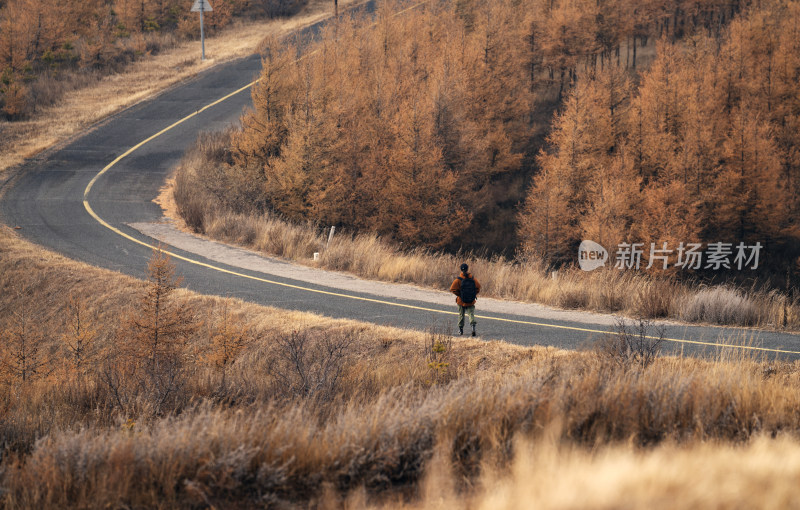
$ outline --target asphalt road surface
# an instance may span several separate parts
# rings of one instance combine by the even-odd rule
[[[261,66],[257,55],[215,67],[186,82],[106,120],[62,148],[48,152],[26,163],[19,173],[0,192],[0,218],[5,224],[22,227],[19,231],[25,238],[76,260],[143,278],[154,241],[128,225],[158,221],[163,213],[153,201],[171,169],[201,131],[220,130],[237,123],[244,108],[252,104],[248,85],[256,79]],[[454,305],[391,298],[335,288],[227,265],[169,246],[186,287],[201,293],[236,297],[260,304],[425,331],[434,326],[455,329]],[[478,302],[480,338],[499,339],[523,345],[549,345],[571,349],[587,346],[613,327],[606,321],[592,322],[592,313],[579,321],[557,320],[534,314],[521,315],[496,311],[482,313]],[[745,344],[748,351],[771,358],[800,359],[800,335],[777,332],[667,324],[664,351],[714,355],[720,343]],[[310,27],[306,33],[313,33],[319,27]]]

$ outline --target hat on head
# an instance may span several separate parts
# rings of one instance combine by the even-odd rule
[[[466,263],[462,263],[460,267],[460,270],[464,272],[468,271],[469,267]]]

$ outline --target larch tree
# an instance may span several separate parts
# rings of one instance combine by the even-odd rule
[[[51,369],[51,354],[49,350],[49,339],[40,326],[41,317],[35,314],[34,310],[29,301],[29,295],[32,291],[30,287],[13,289],[16,295],[14,308],[10,312],[4,321],[0,323],[0,375],[4,376],[5,381],[14,384],[26,385],[38,378],[48,374]]]
[[[270,159],[279,155],[288,134],[285,119],[287,110],[290,106],[295,86],[293,81],[296,65],[292,58],[294,51],[291,46],[284,49],[276,38],[270,38],[266,43],[259,82],[254,85],[252,90],[253,110],[242,115],[242,130],[232,139],[232,148],[237,164],[241,166],[256,165],[262,166]]]
[[[726,135],[722,151],[723,158],[717,181],[715,216],[712,226],[715,233],[723,238],[745,241],[759,241],[781,237],[782,231],[786,226],[788,198],[784,188],[780,184],[781,164],[776,145],[772,139],[769,127],[761,119],[760,113],[743,105],[732,113],[730,130]]]
[[[132,347],[148,371],[158,370],[160,364],[171,363],[181,356],[184,346],[196,327],[194,314],[188,306],[175,299],[172,294],[181,282],[175,275],[175,267],[169,256],[160,249],[154,249],[148,264],[148,275],[149,283],[145,294],[141,297],[138,310],[129,320],[132,334]]]
[[[203,356],[206,363],[221,373],[224,385],[228,370],[231,366],[253,339],[253,335],[249,328],[237,317],[232,315],[226,300],[219,306],[215,319],[208,321],[214,325],[210,328],[210,342]]]
[[[160,249],[154,249],[148,264],[148,285],[136,308],[123,320],[112,347],[106,355],[99,376],[120,408],[130,410],[140,405],[142,401],[147,402],[152,413],[159,414],[167,403],[178,398],[183,379],[187,354],[186,343],[199,326],[192,309],[182,302],[174,298],[173,293],[181,280],[175,277],[175,267],[169,256]]]
[[[557,161],[547,162],[552,156],[545,154],[541,156],[543,170],[535,178],[519,216],[519,235],[522,242],[523,253],[550,263],[568,258],[574,245],[576,238],[571,224],[574,220],[574,212],[569,206],[571,190],[567,183],[561,168],[557,166]]]
[[[97,341],[99,333],[96,324],[96,317],[89,311],[85,301],[76,294],[70,294],[68,301],[64,319],[64,330],[61,337],[64,349],[67,355],[66,360],[68,370],[82,375],[95,368],[100,356],[100,347]]]

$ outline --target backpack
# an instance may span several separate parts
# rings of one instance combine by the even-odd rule
[[[475,301],[477,296],[475,281],[474,279],[468,277],[464,278],[458,277],[461,283],[460,286],[460,297],[462,302],[466,304],[471,303]]]

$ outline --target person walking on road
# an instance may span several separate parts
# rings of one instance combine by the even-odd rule
[[[457,296],[456,301],[459,307],[459,320],[458,325],[460,334],[463,335],[463,330],[465,322],[465,314],[468,315],[470,324],[472,328],[472,337],[476,336],[476,322],[474,314],[477,295],[480,291],[481,287],[479,282],[468,272],[469,268],[467,264],[463,263],[460,267],[461,273],[453,282],[449,290]]]

